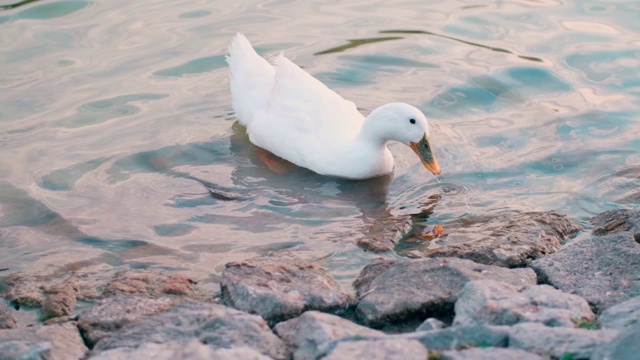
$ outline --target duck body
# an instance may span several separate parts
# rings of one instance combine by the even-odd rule
[[[439,167],[433,158],[428,141],[428,123],[423,114],[416,108],[407,104],[395,103],[384,105],[375,110],[366,118],[358,111],[354,103],[344,99],[282,55],[275,57],[273,65],[257,54],[249,42],[242,34],[238,34],[230,44],[227,59],[231,71],[230,82],[233,108],[241,124],[245,126],[252,143],[292,163],[323,175],[352,179],[366,179],[391,173],[394,165],[393,157],[387,146],[387,142],[394,140],[418,146],[421,141],[425,142],[438,174]]]

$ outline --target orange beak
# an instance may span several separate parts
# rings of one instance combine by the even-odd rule
[[[426,133],[423,138],[418,142],[410,142],[409,146],[418,156],[421,160],[424,166],[431,172],[435,175],[441,174],[440,167],[432,152]]]

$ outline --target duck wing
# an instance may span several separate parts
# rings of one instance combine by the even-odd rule
[[[256,112],[248,128],[250,139],[254,144],[298,165],[314,170],[314,163],[321,161],[337,147],[353,139],[361,129],[364,119],[353,102],[346,100],[282,55],[278,55],[274,62],[275,73],[273,86],[268,96],[266,107]]]

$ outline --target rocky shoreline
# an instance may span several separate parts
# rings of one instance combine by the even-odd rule
[[[222,274],[220,295],[206,292],[194,280],[179,274],[165,274],[152,270],[116,269],[94,266],[45,278],[16,274],[3,278],[2,296],[6,301],[0,303],[0,359],[303,359],[564,359],[636,359],[640,348],[640,211],[612,210],[592,218],[592,234],[561,249],[564,238],[582,229],[558,212],[529,213],[500,217],[452,230],[451,237],[473,232],[475,240],[421,251],[410,259],[378,259],[364,267],[353,285],[355,292],[344,289],[319,266],[298,259],[262,258],[227,264]],[[20,320],[21,308],[39,308],[40,323],[25,327]],[[365,248],[387,250],[396,245],[386,239],[384,244],[367,243]]]

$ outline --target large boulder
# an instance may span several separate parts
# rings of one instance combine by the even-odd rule
[[[429,317],[451,316],[458,294],[465,284],[471,280],[488,279],[499,280],[517,286],[532,285],[536,283],[535,273],[529,268],[513,269],[481,264],[468,260],[456,258],[427,258],[423,259],[400,261],[376,261],[364,268],[354,283],[359,299],[356,310],[359,319],[372,326],[380,326],[391,323],[409,320],[420,322]]]
[[[378,339],[354,339],[340,341],[335,344],[326,356],[322,357],[322,360],[364,359],[369,360],[424,360],[429,358],[429,351],[420,342],[414,339],[382,338]]]
[[[509,343],[509,336],[511,328],[506,326],[494,326],[473,325],[469,326],[454,326],[443,329],[417,332],[400,335],[395,335],[394,338],[413,339],[420,341],[430,351],[441,351],[472,347],[506,347]]]
[[[286,349],[284,344],[271,330],[261,317],[219,305],[204,303],[184,302],[169,310],[147,317],[123,327],[111,336],[99,340],[95,346],[94,351],[99,353],[110,349],[125,348],[137,349],[141,344],[148,343],[187,342],[194,338],[216,350],[224,348],[248,347],[275,359],[286,359]]]
[[[317,359],[327,353],[330,349],[335,341],[351,338],[376,338],[385,337],[385,333],[358,325],[350,321],[334,315],[313,311],[309,311],[296,318],[283,322],[279,323],[274,327],[274,331],[279,335],[290,348],[295,360]]]
[[[592,360],[634,360],[638,359],[640,352],[640,324],[636,324],[632,326],[624,328],[617,337],[598,348],[592,356]]]
[[[442,360],[468,360],[470,359],[477,360],[545,360],[545,358],[537,354],[532,353],[519,349],[484,347],[476,347],[472,348],[459,350],[451,350],[442,352],[440,358]]]
[[[0,358],[15,359],[32,359],[62,360],[83,359],[88,350],[84,343],[76,326],[72,323],[67,323],[44,326],[40,325],[20,329],[0,330]]]
[[[621,232],[610,235],[602,236],[595,236],[575,243],[558,252],[534,261],[531,266],[539,276],[540,282],[549,284],[565,292],[576,294],[586,299],[596,311],[600,312],[614,305],[640,295],[640,244],[634,240],[631,232]]]
[[[348,307],[354,301],[354,296],[343,291],[337,282],[330,277],[323,269],[316,265],[300,260],[264,258],[226,264],[222,275],[221,288],[224,303],[237,309],[262,316],[266,320],[273,323],[298,316],[307,310],[316,310],[331,312],[342,310]]]
[[[143,318],[169,309],[178,303],[175,298],[167,297],[153,298],[138,296],[116,296],[103,299],[91,307],[78,314],[78,327],[83,333],[84,338],[88,345],[93,346],[101,339],[110,336],[124,326],[137,321]]]
[[[527,351],[541,353],[550,355],[554,358],[589,359],[599,347],[611,341],[616,336],[618,332],[614,330],[590,330],[578,328],[556,327],[548,327],[542,324],[536,323],[523,323],[513,326],[510,331],[509,342],[509,348],[519,348]]]
[[[622,330],[626,328],[640,325],[640,296],[637,296],[631,299],[613,306],[605,310],[598,318],[598,322],[602,327],[607,328]]]
[[[136,348],[119,348],[105,351],[89,358],[92,360],[122,360],[139,359],[172,360],[176,359],[183,360],[208,360],[212,359],[219,360],[270,360],[271,358],[251,348],[243,347],[228,349],[214,349],[197,340],[193,339],[187,342],[176,341],[161,343],[147,343],[141,344]]]
[[[526,266],[531,260],[539,258],[557,251],[562,241],[572,234],[581,230],[580,226],[558,211],[546,211],[504,215],[488,219],[484,218],[468,220],[459,225],[453,224],[446,226],[447,235],[445,239],[445,245],[435,247],[431,244],[421,251],[425,256],[434,257],[458,257],[489,265],[495,265],[507,267],[519,267]]]
[[[524,322],[536,322],[551,326],[575,327],[575,318],[584,321],[593,321],[595,317],[586,300],[576,295],[564,293],[548,285],[533,285],[524,288],[493,280],[475,280],[467,283],[462,289],[455,304],[455,312],[454,325],[512,325]]]

